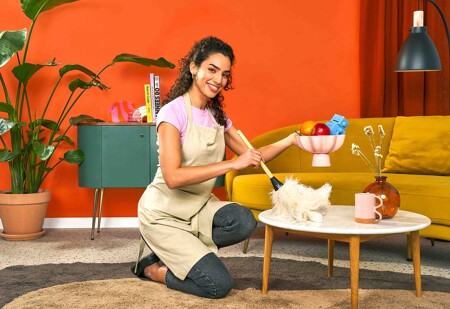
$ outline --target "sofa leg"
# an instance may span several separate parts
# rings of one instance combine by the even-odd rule
[[[407,239],[406,254],[407,258],[406,256],[407,261],[412,261],[412,241],[411,234],[409,233],[407,235]]]
[[[248,245],[249,245],[250,237],[248,238],[244,241],[243,248],[243,252],[244,254],[247,253]]]
[[[435,240],[436,239],[432,238],[429,240],[431,241],[431,245],[434,246],[435,244]]]

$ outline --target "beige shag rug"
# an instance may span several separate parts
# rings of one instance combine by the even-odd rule
[[[127,278],[123,279],[100,280],[70,283],[40,289],[23,295],[6,304],[4,309],[49,308],[187,308],[206,308],[210,309],[243,308],[254,309],[273,308],[350,308],[350,289],[319,290],[269,290],[268,295],[262,295],[260,290],[253,288],[249,288],[242,290],[233,290],[226,298],[215,300],[206,299],[171,290],[160,284],[149,281],[143,281],[136,278]],[[402,308],[450,308],[450,293],[424,291],[421,299],[415,296],[415,291],[407,290],[397,290],[359,289],[359,308]]]

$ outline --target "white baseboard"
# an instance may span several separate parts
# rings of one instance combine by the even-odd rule
[[[61,229],[66,228],[92,228],[92,218],[45,218],[43,228],[57,228]],[[101,219],[101,228],[138,228],[138,217],[107,217]],[[264,223],[258,222],[258,227],[264,226]],[[4,228],[0,219],[0,229]]]
[[[92,218],[45,218],[43,228],[61,228],[59,229],[68,228],[92,228]],[[138,217],[107,217],[101,219],[101,228],[138,228]],[[2,224],[0,219],[0,229],[4,229],[3,228]]]

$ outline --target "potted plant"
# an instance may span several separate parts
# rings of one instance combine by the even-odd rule
[[[63,143],[75,145],[67,134],[70,128],[80,122],[87,121],[101,121],[86,115],[81,115],[70,118],[67,129],[63,127],[72,109],[86,91],[92,88],[109,89],[100,79],[100,74],[118,62],[131,62],[143,65],[174,68],[174,64],[163,58],[155,60],[130,54],[121,54],[117,56],[97,73],[79,64],[65,65],[59,69],[59,76],[54,83],[51,93],[41,111],[33,106],[33,95],[27,89],[35,74],[42,69],[60,65],[54,59],[44,64],[28,63],[27,58],[33,30],[39,17],[44,12],[78,0],[20,0],[22,10],[31,21],[29,28],[15,31],[0,31],[0,68],[9,62],[14,57],[18,63],[6,77],[0,69],[0,83],[3,93],[0,92],[0,163],[8,164],[11,180],[11,190],[0,192],[0,215],[4,229],[2,236],[6,239],[31,239],[43,235],[42,227],[47,204],[50,199],[50,191],[40,188],[48,175],[63,161],[73,164],[80,164],[84,159],[83,151],[77,149],[69,150],[60,158],[54,158],[55,150]],[[75,72],[77,76],[69,84],[67,101],[61,106],[56,106],[52,99],[56,89],[61,85],[61,80],[70,78]],[[56,120],[45,117],[50,106],[58,108],[59,115]],[[8,88],[5,78],[13,75],[17,79],[14,90]],[[29,207],[18,206],[17,198],[24,198]],[[37,223],[31,223],[20,217],[21,214],[37,221]]]

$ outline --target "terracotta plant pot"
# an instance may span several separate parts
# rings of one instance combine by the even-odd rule
[[[14,194],[4,191],[0,191],[0,216],[3,227],[3,232],[0,236],[7,240],[28,240],[41,237],[45,232],[42,228],[48,204],[51,198],[51,191],[42,189],[38,193],[24,194]]]

